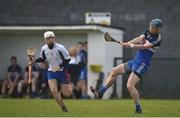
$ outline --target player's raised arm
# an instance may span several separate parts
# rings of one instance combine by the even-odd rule
[[[129,47],[131,48],[142,49],[146,49],[154,47],[153,46],[152,42],[151,44],[147,39],[145,42],[145,44],[138,44],[128,43]]]
[[[153,19],[150,23],[149,27],[149,31],[148,29],[144,34],[139,36],[140,37],[137,37],[130,41],[125,43],[122,43],[123,46],[126,47],[134,48],[139,49],[150,49],[150,47],[153,51],[154,49],[151,48],[155,47],[159,47],[161,42],[161,35],[159,34],[160,30],[160,29],[162,26],[162,21],[159,19]],[[150,38],[148,38],[152,35],[154,37]]]
[[[145,35],[143,34],[139,36],[134,38],[134,39],[131,40],[127,42],[121,43],[122,46],[126,48],[130,48],[130,47],[135,45],[136,44],[140,44],[142,41],[143,40],[145,39]],[[131,44],[131,45],[130,46],[130,44]]]
[[[139,44],[145,37],[145,35],[144,34],[140,35],[141,36],[136,37],[128,42],[128,43]]]

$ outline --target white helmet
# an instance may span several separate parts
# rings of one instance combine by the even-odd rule
[[[51,37],[55,37],[55,34],[51,31],[47,31],[44,33],[44,37],[45,39]]]

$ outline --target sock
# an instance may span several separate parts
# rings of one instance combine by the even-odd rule
[[[17,97],[21,97],[21,93],[19,92],[17,92]]]
[[[32,92],[32,98],[35,98],[36,96],[36,92]]]
[[[141,107],[139,103],[137,104],[136,105],[136,111],[140,111],[141,109]]]
[[[99,89],[99,93],[103,95],[106,91],[108,88],[104,86],[103,86]]]
[[[88,96],[83,96],[82,94],[81,99],[86,99],[87,97]]]

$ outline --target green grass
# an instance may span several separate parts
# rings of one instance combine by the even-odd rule
[[[99,117],[103,116],[107,117],[112,116],[116,117],[125,116],[139,117],[156,116],[160,116],[162,117],[167,116],[172,117],[176,116],[180,116],[180,100],[141,100],[143,110],[143,114],[135,114],[134,111],[134,106],[132,100],[128,99],[128,100],[124,99],[114,100],[65,100],[65,102],[69,110],[69,112],[67,113],[63,113],[58,107],[54,100],[29,99],[0,99],[0,115],[1,117],[10,116],[18,116],[16,117],[23,116],[40,116],[44,117],[51,116],[59,116],[57,117],[65,116],[67,117],[72,116],[77,117],[75,116],[89,117],[87,116],[94,117]]]

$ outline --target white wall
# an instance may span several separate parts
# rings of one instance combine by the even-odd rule
[[[114,59],[115,57],[122,58],[123,56],[123,49],[121,45],[116,43],[110,42],[106,42],[105,45],[106,49],[105,50],[105,55],[106,63],[105,63],[106,65],[104,69],[105,69],[105,77],[106,77],[104,81],[105,82],[107,78],[108,74],[112,69],[114,66]],[[123,34],[119,33],[111,33],[110,35],[114,37],[114,38],[119,40],[120,41],[124,40],[123,39]],[[104,94],[103,98],[107,99],[110,98],[113,91],[113,86],[111,86],[111,88],[107,90],[108,91]],[[119,76],[117,80],[118,80],[119,85],[117,85],[119,91],[123,90],[122,89],[122,85],[121,87],[122,82],[122,77]],[[120,77],[121,79],[119,79]]]
[[[102,65],[103,67],[102,66],[102,71],[104,71],[105,55],[105,42],[103,37],[104,35],[104,33],[100,32],[89,32],[88,35],[88,39],[87,37],[88,41],[88,96],[89,94],[92,98],[93,96],[93,95],[90,91],[89,87],[92,86],[96,87],[96,82],[98,78],[98,73],[95,73],[91,71],[90,66],[90,65],[99,64],[97,65]]]
[[[105,77],[104,81],[105,81],[109,72],[110,72],[114,65],[114,58],[117,57],[123,57],[123,49],[121,45],[114,43],[105,42],[104,37],[104,32],[89,32],[88,35],[88,93],[92,98],[93,96],[93,95],[90,91],[89,87],[92,86],[96,87],[98,77],[98,73],[95,73],[90,70],[90,65],[95,64],[101,65],[103,66],[102,71],[105,75]],[[122,32],[116,32],[110,35],[112,35],[112,36],[122,42],[123,36]],[[112,90],[113,85],[104,95],[103,98],[106,99],[110,98],[112,91]],[[119,86],[118,91],[120,88],[120,92],[122,90],[122,86]],[[118,83],[122,84],[122,80],[121,78],[119,82],[118,80]]]
[[[1,67],[0,68],[0,79],[4,79],[6,76],[7,67],[9,66],[10,62],[10,58],[12,55],[17,56],[19,65],[24,69],[26,65],[26,49],[29,47],[33,47],[37,49],[37,52],[36,56],[39,56],[40,49],[43,44],[44,46],[43,31],[19,31],[17,32],[1,32],[0,35],[0,41],[1,39],[0,48],[0,55],[1,53],[0,63]],[[87,36],[84,32],[84,34],[80,33],[74,33],[66,34],[68,33],[63,34],[56,31],[55,30],[57,42],[63,44],[67,49],[72,46],[76,44],[77,44],[78,41],[85,41]]]

